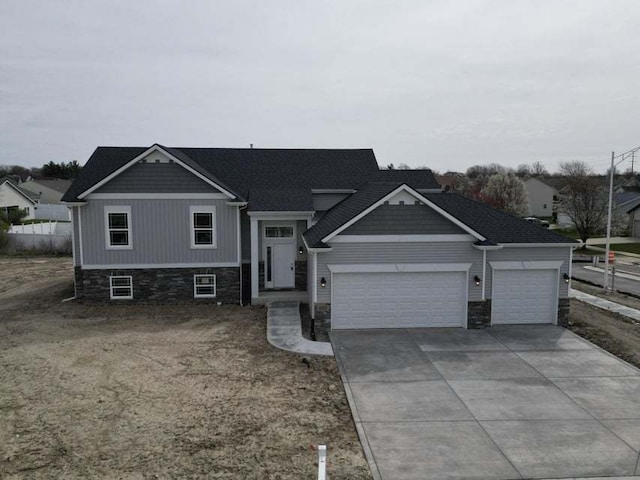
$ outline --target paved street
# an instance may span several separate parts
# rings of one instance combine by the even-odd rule
[[[615,280],[615,289],[622,292],[640,295],[640,259],[628,257],[618,257],[615,266],[616,271]],[[604,276],[604,263],[601,261],[595,266],[590,263],[582,263],[574,262],[572,266],[572,276],[578,279],[587,281],[598,285],[603,286]],[[609,281],[611,286],[611,278]]]

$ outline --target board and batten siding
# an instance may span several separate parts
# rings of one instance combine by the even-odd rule
[[[318,257],[316,277],[318,286],[317,303],[331,303],[331,273],[326,265],[333,264],[392,264],[429,263],[473,263],[469,272],[469,301],[479,301],[483,298],[481,286],[476,286],[473,280],[475,275],[482,276],[482,252],[473,248],[470,242],[429,243],[425,242],[405,243],[342,243],[332,244],[333,251],[318,253]],[[327,282],[326,288],[320,288],[320,280],[323,276]]]
[[[349,193],[313,193],[312,198],[314,210],[318,212],[327,211],[350,195]]]
[[[238,258],[238,248],[237,207],[227,205],[225,200],[196,199],[184,200],[152,200],[92,200],[81,208],[83,265],[125,265],[150,264],[230,263],[237,264]],[[129,250],[106,250],[104,206],[131,206],[131,236],[133,248]],[[191,233],[190,206],[216,206],[216,227],[217,249],[191,249]]]
[[[384,235],[421,234],[467,234],[462,229],[426,205],[381,205],[361,219],[343,231],[342,235]]]
[[[568,298],[568,285],[562,278],[564,273],[569,274],[570,251],[570,247],[505,247],[500,250],[490,251],[487,252],[487,265],[485,282],[486,294],[486,298],[491,298],[492,282],[493,272],[489,262],[506,261],[520,261],[524,262],[531,261],[563,261],[560,271],[559,286],[559,298]]]
[[[184,193],[220,193],[218,190],[176,163],[136,163],[98,189],[94,193],[173,193],[177,192]]]

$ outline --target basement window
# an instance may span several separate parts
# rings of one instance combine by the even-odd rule
[[[194,276],[194,298],[212,298],[216,297],[216,275],[210,275],[198,274]]]
[[[133,299],[133,293],[132,276],[110,276],[110,299]]]

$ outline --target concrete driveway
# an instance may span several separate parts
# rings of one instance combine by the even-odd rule
[[[556,326],[512,326],[478,330],[448,329],[416,329],[331,332],[331,338],[358,431],[375,477],[389,480],[416,479],[493,479],[603,477],[640,475],[640,371],[566,330]]]

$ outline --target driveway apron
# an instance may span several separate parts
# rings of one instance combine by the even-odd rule
[[[416,329],[345,331],[332,331],[331,339],[355,422],[374,477],[387,480],[420,479],[483,479],[621,477],[640,475],[640,371],[561,327],[541,325],[537,326],[504,326],[481,330],[445,329]]]

